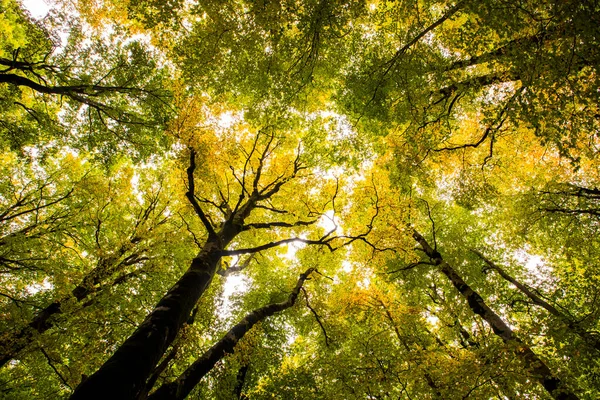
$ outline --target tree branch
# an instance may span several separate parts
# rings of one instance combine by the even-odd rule
[[[503,106],[492,122],[492,123],[487,126],[482,136],[477,142],[445,147],[436,149],[432,149],[434,152],[449,151],[468,148],[469,147],[476,148],[482,144],[491,134],[492,137],[492,142],[490,146],[490,154],[486,157],[486,161],[491,158],[493,147],[494,135],[503,125],[506,119],[505,115],[509,107],[518,96],[522,93],[526,86],[522,86],[509,98]]]
[[[310,221],[297,221],[292,223],[284,222],[279,222],[257,223],[253,223],[247,224],[243,226],[242,231],[245,231],[253,229],[270,229],[276,227],[288,227],[307,226],[311,225],[317,222],[319,220],[312,220]]]
[[[258,246],[250,248],[246,248],[231,250],[221,250],[221,256],[234,256],[244,254],[248,254],[255,253],[286,244],[296,242],[313,245],[323,245],[328,247],[332,251],[336,250],[330,245],[330,241],[334,238],[323,240],[314,240],[299,238],[288,238],[280,240],[271,242]]]
[[[53,362],[47,353],[43,348],[39,348],[46,359],[48,364],[60,379],[63,383],[66,386],[72,391],[74,390],[73,389],[69,384],[67,381],[54,365]]]
[[[232,353],[236,345],[255,324],[275,314],[293,306],[305,281],[314,270],[310,267],[307,271],[301,274],[296,286],[285,301],[278,303],[273,303],[255,310],[248,314],[237,324],[233,327],[216,343],[201,356],[180,375],[175,381],[164,384],[148,397],[149,400],[177,400],[184,399],[200,381],[214,366],[219,361],[228,353]]]
[[[386,62],[387,66],[380,78],[375,88],[373,95],[366,106],[373,102],[376,97],[377,93],[384,82],[385,78],[402,56],[414,45],[430,32],[432,31],[464,7],[468,0],[461,0],[452,7],[440,18],[423,30],[401,48],[397,50],[393,57],[388,61]]]
[[[204,225],[208,233],[209,237],[215,237],[217,236],[212,225],[206,216],[204,212],[197,201],[195,197],[194,171],[196,167],[195,160],[195,156],[196,154],[194,149],[190,147],[190,165],[187,169],[188,183],[188,191],[186,192],[186,196],[192,205],[196,213]]]
[[[307,307],[311,312],[314,316],[324,335],[325,341],[326,346],[328,347],[329,345],[330,339],[322,322],[319,316],[316,311],[312,308],[309,302],[308,295],[305,289],[301,287],[301,289],[304,294],[306,305]]]

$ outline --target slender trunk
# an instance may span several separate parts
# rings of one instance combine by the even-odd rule
[[[470,59],[455,61],[443,70],[447,71],[451,71],[456,69],[460,69],[490,61],[495,61],[502,57],[510,54],[525,53],[533,52],[536,48],[547,41],[553,40],[566,37],[571,37],[573,32],[565,30],[565,26],[561,25],[555,25],[533,35],[514,39],[490,52],[475,56]]]
[[[407,352],[410,353],[410,348],[401,334],[395,321],[389,310],[380,299],[379,302],[383,308],[385,312],[388,319],[392,325],[396,336]],[[438,386],[435,382],[432,376],[425,370],[423,374],[428,385],[432,390],[435,398],[439,399],[443,399],[443,396]],[[416,360],[416,364],[420,366],[420,362]]]
[[[158,303],[153,310],[139,326],[136,330],[96,372],[78,386],[70,398],[74,400],[111,399],[135,399],[145,387],[146,382],[168,347],[173,341],[199,299],[209,285],[216,271],[223,247],[223,242],[217,237],[209,237],[205,245],[186,272]]]
[[[483,318],[491,327],[495,334],[512,347],[535,377],[555,400],[578,400],[579,398],[573,393],[557,378],[552,373],[548,366],[525,344],[519,339],[508,325],[492,310],[488,306],[480,295],[470,287],[454,269],[444,260],[439,252],[431,247],[425,239],[417,231],[413,231],[413,237],[421,246],[425,252],[439,267],[442,273],[446,275],[453,285],[467,301],[472,311]]]
[[[535,304],[545,309],[552,315],[558,319],[570,330],[581,337],[588,344],[598,350],[600,350],[600,340],[592,335],[588,332],[577,325],[577,323],[562,313],[556,308],[544,300],[525,285],[521,283],[511,276],[504,270],[485,256],[479,251],[472,249],[471,251],[480,257],[491,269],[495,271],[506,280],[514,285]]]
[[[12,359],[20,352],[32,343],[37,334],[41,334],[53,327],[52,317],[62,313],[62,305],[73,297],[79,303],[94,292],[98,291],[96,285],[100,284],[102,280],[112,273],[116,272],[119,267],[124,265],[124,262],[116,263],[119,257],[125,253],[125,248],[121,248],[115,257],[104,259],[100,261],[98,266],[91,271],[71,292],[71,296],[67,296],[55,301],[37,313],[33,319],[23,328],[12,334],[5,334],[3,339],[0,342],[0,368],[2,367]],[[113,286],[125,280],[131,274],[126,274],[113,282]],[[91,303],[84,303],[83,308],[93,304]]]
[[[245,316],[238,324],[233,327],[216,343],[183,372],[175,381],[164,384],[148,397],[149,400],[173,400],[184,399],[199,382],[214,366],[219,361],[227,354],[233,352],[235,346],[242,337],[257,323],[278,312],[280,312],[293,306],[304,283],[313,270],[311,267],[304,273],[300,277],[294,289],[286,301],[278,303],[273,303],[255,310]]]
[[[247,365],[243,365],[239,370],[236,379],[236,385],[234,389],[234,391],[235,399],[240,400],[248,399],[247,398],[247,397],[243,392],[243,388],[249,366]]]

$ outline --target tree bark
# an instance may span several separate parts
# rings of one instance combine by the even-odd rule
[[[511,276],[503,269],[486,257],[479,251],[472,249],[471,251],[480,257],[491,269],[495,271],[506,280],[514,285],[535,304],[545,309],[552,315],[561,321],[569,330],[578,335],[593,348],[600,350],[600,340],[592,335],[588,332],[577,325],[577,323],[562,313],[555,307],[544,300],[525,285],[521,283]]]
[[[450,280],[452,284],[461,294],[467,301],[469,306],[474,313],[482,317],[490,326],[495,334],[514,349],[515,353],[519,356],[529,370],[555,400],[578,400],[579,398],[566,387],[566,385],[553,375],[548,366],[525,344],[518,338],[510,327],[492,310],[488,306],[480,295],[470,287],[454,269],[445,261],[437,250],[431,247],[424,237],[414,230],[413,237],[421,246],[425,252],[440,269],[443,274]]]
[[[249,366],[250,365],[243,365],[239,370],[236,379],[236,385],[234,389],[234,391],[235,399],[240,400],[248,399],[247,398],[247,396],[243,393],[243,389],[248,370]]]
[[[298,154],[293,164],[293,169],[289,175],[283,175],[268,184],[263,188],[259,188],[262,169],[266,160],[271,153],[274,136],[270,136],[261,154],[256,154],[259,164],[252,181],[252,192],[246,188],[246,167],[244,167],[242,179],[238,179],[241,191],[235,207],[226,206],[225,220],[219,225],[220,229],[216,231],[211,222],[198,202],[195,194],[194,173],[196,166],[194,149],[190,148],[190,164],[187,169],[188,187],[186,195],[194,210],[206,229],[207,235],[206,241],[186,272],[169,290],[152,311],[131,335],[97,371],[77,387],[70,399],[77,400],[111,399],[133,400],[139,398],[156,366],[187,320],[200,297],[207,289],[216,273],[222,255],[232,255],[234,251],[225,251],[227,247],[236,236],[245,230],[245,221],[260,201],[268,200],[274,195],[301,170],[305,168],[301,165]],[[257,135],[252,149],[247,156],[247,164],[255,153],[260,135]],[[279,241],[264,247],[269,248],[288,241]]]
[[[136,330],[96,372],[78,386],[70,399],[74,400],[83,399],[135,399],[144,388],[146,382],[168,347],[173,341],[199,299],[209,285],[216,271],[224,244],[217,237],[209,238],[186,272],[158,303],[153,310]]]
[[[255,324],[278,312],[280,312],[293,306],[305,281],[312,272],[314,268],[310,268],[301,275],[295,287],[286,301],[278,303],[273,303],[255,310],[245,316],[238,324],[233,327],[216,343],[183,372],[175,381],[164,384],[148,397],[148,400],[175,400],[184,399],[199,382],[214,366],[219,361],[227,354],[233,352],[235,346],[238,342]]]

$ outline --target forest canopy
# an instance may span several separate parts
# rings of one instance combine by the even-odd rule
[[[420,0],[233,0],[179,1],[51,0],[42,16],[29,1],[0,0],[0,397],[10,399],[184,399],[597,399],[600,393],[600,6],[596,1]]]

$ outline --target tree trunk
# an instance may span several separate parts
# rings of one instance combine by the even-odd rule
[[[430,246],[423,236],[415,230],[413,233],[413,237],[421,246],[427,255],[439,266],[442,273],[447,276],[453,285],[467,301],[472,311],[483,318],[491,327],[495,334],[501,338],[504,342],[513,347],[518,356],[522,359],[526,366],[554,399],[559,400],[578,400],[579,398],[566,387],[558,378],[554,377],[548,366],[525,344],[517,337],[509,326],[492,310],[488,306],[480,295],[472,289],[452,267],[444,260],[439,252]]]
[[[146,381],[181,328],[188,318],[193,308],[210,283],[216,271],[221,255],[223,243],[218,237],[209,237],[203,248],[186,272],[158,303],[153,310],[136,330],[96,372],[78,386],[71,397],[72,400],[113,399],[135,399],[145,387]]]
[[[294,162],[292,174],[286,176],[282,175],[262,189],[259,189],[262,168],[272,149],[273,136],[271,136],[264,149],[258,157],[259,164],[252,181],[253,192],[248,193],[244,180],[240,181],[241,191],[237,202],[233,208],[228,203],[221,210],[225,215],[225,220],[219,225],[220,229],[216,232],[213,225],[198,202],[195,194],[194,171],[196,167],[194,149],[190,147],[190,164],[187,169],[188,189],[186,196],[208,233],[206,241],[198,255],[193,259],[191,265],[182,277],[171,288],[133,333],[95,373],[77,387],[70,400],[91,400],[95,399],[128,400],[138,399],[145,389],[149,378],[166,351],[190,316],[198,300],[208,287],[217,270],[219,261],[224,254],[232,255],[233,251],[224,252],[226,248],[236,236],[248,228],[243,223],[260,201],[267,201],[274,195],[303,168],[299,161],[299,153]],[[248,250],[244,249],[241,253],[249,253],[273,247],[286,241],[280,241]],[[254,153],[259,136],[257,135],[253,150],[248,154],[247,164]],[[263,228],[267,228],[278,223],[264,224]]]
[[[235,397],[236,400],[242,400],[247,399],[247,396],[243,393],[243,389],[248,370],[249,366],[250,365],[243,365],[239,370],[236,379],[236,385],[234,389],[234,393]]]
[[[514,285],[535,304],[545,309],[552,315],[561,321],[569,330],[578,335],[593,348],[600,350],[600,339],[599,339],[577,325],[577,323],[562,313],[556,308],[544,300],[525,285],[521,283],[511,276],[499,266],[487,258],[479,251],[472,249],[471,251],[480,257],[490,268],[494,270],[506,280]]]
[[[305,273],[301,274],[296,286],[286,301],[278,303],[273,303],[255,310],[245,316],[238,324],[233,327],[215,344],[200,357],[178,377],[175,381],[164,384],[148,397],[148,400],[175,400],[184,399],[199,382],[214,366],[219,361],[228,353],[233,353],[234,347],[243,336],[257,323],[278,312],[280,312],[293,306],[305,281],[312,272],[314,268],[310,268]]]

